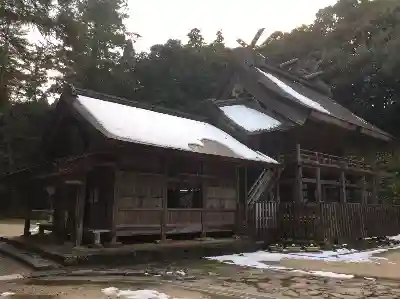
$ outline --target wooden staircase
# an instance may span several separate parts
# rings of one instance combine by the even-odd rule
[[[252,186],[248,193],[248,198],[247,203],[249,206],[254,204],[255,203],[260,200],[260,199],[264,193],[270,191],[276,181],[277,174],[278,172],[274,170],[264,169],[258,178]]]

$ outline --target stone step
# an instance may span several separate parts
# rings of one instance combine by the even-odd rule
[[[0,253],[1,253],[27,265],[35,270],[47,270],[51,269],[60,268],[61,265],[51,260],[45,259],[40,256],[36,254],[16,247],[12,245],[5,242],[0,242]]]

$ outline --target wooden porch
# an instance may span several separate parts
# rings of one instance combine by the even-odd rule
[[[11,244],[18,247],[39,255],[67,266],[74,265],[89,265],[93,264],[102,265],[115,265],[144,264],[148,263],[181,261],[185,259],[195,259],[202,258],[206,256],[213,256],[246,252],[250,252],[262,249],[261,244],[257,244],[253,241],[249,239],[225,238],[212,238],[192,240],[170,240],[166,242],[155,243],[151,242],[144,243],[126,244],[115,247],[114,246],[98,247],[75,247],[73,243],[58,244],[50,233],[45,235],[34,235],[27,237],[18,237],[6,240]]]

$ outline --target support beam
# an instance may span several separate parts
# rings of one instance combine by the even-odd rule
[[[377,204],[378,202],[378,179],[376,175],[373,175],[372,180],[372,194],[371,203],[373,204]]]
[[[373,168],[372,185],[372,200],[371,200],[373,204],[377,204],[378,202],[378,193],[379,183],[378,172],[377,168],[376,161],[374,161]]]
[[[24,228],[24,234],[22,234],[26,237],[30,236],[31,235],[30,230],[31,215],[30,210],[27,210],[25,215]]]
[[[161,228],[161,241],[166,241],[166,230],[168,214],[168,165],[166,161],[166,159],[163,164],[164,164],[164,174],[163,179],[164,179],[163,200],[162,206],[163,208],[160,216],[161,224],[160,222]]]
[[[368,204],[368,200],[366,186],[367,185],[366,182],[366,178],[364,175],[361,179],[361,185],[362,183],[361,190],[361,200],[362,204]]]
[[[340,176],[340,201],[341,203],[345,203],[347,202],[346,191],[346,185],[345,172],[343,171],[341,171]]]
[[[304,201],[303,196],[303,183],[302,170],[301,159],[300,150],[301,152],[300,144],[296,144],[296,160],[297,168],[296,175],[295,194],[294,194],[296,202],[301,203]]]
[[[241,220],[244,220],[244,225],[248,226],[247,225],[248,217],[248,190],[248,171],[246,166],[244,169],[244,203],[243,201],[244,209],[244,218]]]
[[[29,186],[25,186],[25,190],[23,193],[23,199],[25,203],[25,214],[24,227],[24,231],[23,235],[26,237],[30,236],[31,235],[30,230],[31,216],[31,210],[30,197],[29,199],[30,193],[30,188]]]
[[[242,192],[240,174],[240,166],[236,167],[236,216],[235,223],[236,231],[237,233],[240,229],[240,220],[242,216],[241,205]]]
[[[206,237],[206,230],[207,232],[206,224],[205,220],[206,220],[205,214],[207,201],[207,181],[204,181],[203,179],[202,188],[202,200],[201,223],[201,237],[204,238]],[[203,174],[204,174],[204,165],[202,161],[201,164],[201,169],[200,173]]]
[[[112,210],[111,229],[111,244],[117,245],[117,221],[119,198],[119,183],[121,172],[114,166],[114,181],[113,188],[114,186]]]
[[[316,169],[316,198],[317,202],[322,202],[324,201],[322,197],[321,174],[321,169],[322,168],[318,167]]]
[[[275,187],[276,185],[275,195],[275,199],[278,205],[279,203],[280,205],[280,178],[283,170],[280,168],[279,168],[275,171],[277,172],[276,175],[277,175],[276,180]]]

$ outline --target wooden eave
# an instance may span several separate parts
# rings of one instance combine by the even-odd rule
[[[393,140],[393,136],[387,133],[379,133],[375,131],[362,127],[341,119],[321,112],[310,109],[311,111],[310,116],[310,120],[318,121],[322,121],[328,123],[333,124],[348,130],[352,131],[356,131],[362,134],[378,139],[388,142],[392,140]]]

